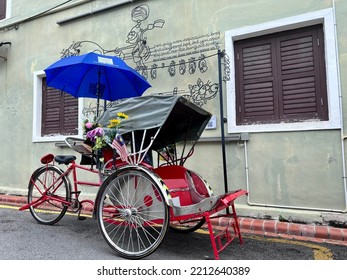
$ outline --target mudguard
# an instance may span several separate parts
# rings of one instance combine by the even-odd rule
[[[113,179],[118,176],[118,174],[125,172],[128,170],[130,171],[134,170],[143,172],[149,176],[159,187],[159,189],[161,192],[165,200],[165,202],[168,206],[172,206],[172,201],[170,193],[168,188],[160,177],[151,170],[149,168],[139,165],[126,165],[119,168],[114,172],[106,178],[106,179],[102,184],[99,189],[96,196],[93,214],[94,219],[96,216],[96,210],[98,207],[97,203],[101,198],[102,194],[104,190]]]

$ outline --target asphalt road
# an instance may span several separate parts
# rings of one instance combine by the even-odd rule
[[[0,205],[0,260],[113,260],[122,259],[107,245],[97,227],[97,221],[91,218],[80,221],[73,215],[66,215],[54,226],[41,225],[36,222],[28,211],[21,212],[14,207]],[[342,245],[335,245],[324,243],[316,243],[243,234],[244,242],[242,246],[235,239],[220,255],[220,260],[305,260],[324,259],[347,260],[347,247]],[[205,230],[188,234],[175,233],[169,230],[164,240],[156,251],[145,259],[148,260],[206,260],[213,259],[213,253],[211,247],[209,236]]]

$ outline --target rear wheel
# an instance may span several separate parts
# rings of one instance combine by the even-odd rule
[[[63,176],[60,176],[64,173],[60,169],[54,166],[47,166],[37,170],[31,177],[28,188],[28,203],[36,202],[28,208],[36,221],[42,224],[52,225],[58,222],[63,217],[67,210],[67,206],[65,202],[69,200],[70,196],[70,187],[67,179]]]
[[[106,241],[120,256],[131,259],[137,259],[145,257],[154,252],[161,243],[167,231],[169,220],[169,214],[167,205],[159,185],[144,171],[130,168],[125,168],[110,175],[101,187],[96,203],[97,207],[97,217],[99,228]]]

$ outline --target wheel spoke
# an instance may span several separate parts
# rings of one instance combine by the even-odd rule
[[[137,170],[124,170],[121,172],[112,174],[104,183],[102,187],[102,195],[98,198],[103,203],[97,203],[98,207],[97,212],[98,225],[107,243],[119,254],[124,257],[133,259],[145,257],[151,253],[159,246],[167,231],[169,219],[167,206],[159,185],[156,185],[152,178],[144,172]],[[109,208],[114,208],[114,211]]]

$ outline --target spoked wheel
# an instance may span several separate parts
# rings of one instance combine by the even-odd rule
[[[70,197],[70,186],[67,179],[63,176],[60,176],[64,173],[60,169],[54,166],[46,166],[48,167],[43,167],[34,172],[30,180],[28,188],[28,203],[36,202],[28,208],[36,221],[42,224],[52,225],[58,222],[63,217],[67,210],[67,205],[62,202],[64,201],[68,201]]]
[[[96,203],[97,207],[97,217],[99,228],[106,241],[120,256],[131,259],[137,259],[145,257],[154,252],[161,243],[167,231],[169,222],[169,213],[167,205],[159,185],[146,172],[133,168],[124,168],[109,176],[102,186],[99,192]]]
[[[193,232],[201,228],[202,226],[205,222],[205,218],[204,217],[196,220],[195,220],[183,222],[178,221],[174,221],[170,222],[170,226],[169,224],[170,229],[176,232],[183,233],[188,233]]]

